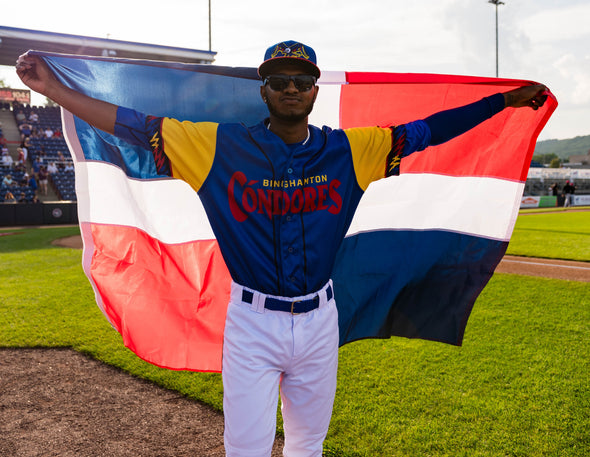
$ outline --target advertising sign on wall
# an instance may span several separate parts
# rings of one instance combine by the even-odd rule
[[[31,95],[30,90],[5,88],[0,88],[0,101],[7,102],[11,103],[15,101],[22,104],[30,104],[31,99]]]

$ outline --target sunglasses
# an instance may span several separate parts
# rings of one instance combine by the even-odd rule
[[[264,85],[268,84],[273,91],[284,91],[288,86],[292,80],[296,89],[301,92],[309,91],[316,83],[316,77],[311,75],[297,75],[293,76],[287,75],[270,75],[264,79]]]

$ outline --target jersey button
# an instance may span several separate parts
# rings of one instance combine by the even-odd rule
[[[288,174],[292,174],[293,173],[293,169],[292,168],[288,168],[287,170]]]
[[[289,247],[288,250],[289,253],[292,253],[296,250],[292,247]]]

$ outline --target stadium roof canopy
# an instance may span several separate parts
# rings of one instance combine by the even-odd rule
[[[40,31],[0,26],[0,66],[14,66],[18,56],[30,49],[41,51],[70,54],[124,58],[181,62],[188,63],[213,63],[216,52],[123,41]]]

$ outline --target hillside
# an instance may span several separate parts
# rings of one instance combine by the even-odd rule
[[[537,142],[534,154],[537,155],[541,155],[555,153],[560,159],[568,158],[572,155],[582,155],[587,154],[590,149],[590,135],[578,136],[574,138],[561,140],[546,140]]]

